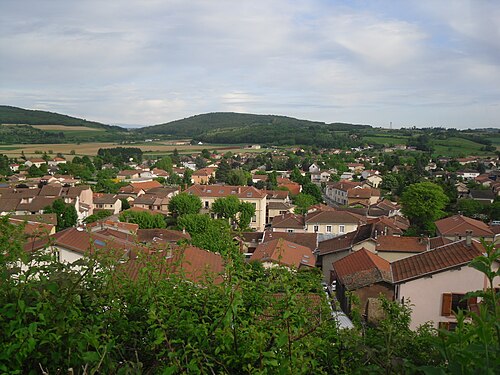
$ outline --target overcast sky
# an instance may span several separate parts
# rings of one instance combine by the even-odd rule
[[[330,122],[342,121],[388,127],[392,120],[393,126],[500,127],[500,1],[464,0],[367,1],[217,0],[77,0],[0,0],[0,104],[53,111],[106,123],[152,125],[207,112],[224,111],[286,115],[306,119]]]

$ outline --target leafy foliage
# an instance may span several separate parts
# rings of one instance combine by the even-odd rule
[[[202,207],[202,203],[199,197],[195,195],[189,194],[184,192],[176,195],[170,199],[168,206],[170,212],[175,216],[181,216],[187,214],[197,214]]]
[[[401,198],[402,210],[413,226],[420,232],[429,233],[433,231],[433,222],[446,215],[443,210],[448,202],[448,197],[444,194],[443,190],[440,186],[430,182],[423,182],[410,185],[405,189]]]
[[[138,224],[140,229],[166,228],[166,224],[163,215],[159,214],[153,214],[147,211],[134,211],[128,210],[121,213],[119,217],[120,221],[125,222]]]
[[[59,198],[54,201],[51,206],[45,208],[43,213],[55,213],[57,218],[57,224],[56,228],[58,232],[69,227],[76,225],[78,219],[78,215],[75,206],[69,204],[65,204],[63,200]]]

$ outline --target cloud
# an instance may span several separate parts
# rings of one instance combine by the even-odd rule
[[[57,111],[110,123],[132,123],[145,125],[164,122],[199,113],[217,111],[240,111],[260,113],[276,113],[329,122],[344,121],[384,125],[390,122],[422,126],[440,124],[449,126],[490,125],[499,117],[500,88],[500,9],[494,3],[479,1],[413,1],[402,3],[383,1],[368,4],[352,2],[257,0],[252,2],[159,0],[151,1],[126,0],[118,2],[84,1],[78,2],[5,1],[0,18],[0,82],[0,100],[6,104]]]

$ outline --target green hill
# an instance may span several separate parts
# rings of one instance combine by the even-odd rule
[[[46,111],[34,110],[29,110],[10,106],[0,105],[0,124],[15,124],[38,125],[53,125],[76,126],[82,126],[99,129],[102,129],[110,131],[125,131],[125,129],[118,126],[113,126],[60,114]]]
[[[315,145],[322,147],[337,147],[353,145],[355,140],[350,133],[357,132],[371,127],[367,125],[358,125],[339,123],[330,124],[319,122],[298,119],[290,117],[273,115],[262,115],[235,113],[222,113],[218,112],[198,115],[183,119],[143,128],[136,130],[142,134],[167,135],[173,137],[190,137],[203,142],[232,144],[243,143],[285,144],[292,145],[296,144]]]

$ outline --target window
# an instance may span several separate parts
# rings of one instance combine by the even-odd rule
[[[252,222],[255,223],[257,221],[257,217],[254,215],[252,218]]]
[[[288,234],[289,233],[293,233],[295,231],[292,229],[287,229]]]
[[[464,310],[477,310],[477,297],[472,297],[468,299],[464,298],[465,294],[451,293],[444,293],[442,297],[442,309],[441,316],[450,316],[459,311],[459,309]]]
[[[326,232],[331,233],[332,231],[332,226],[331,225],[327,225],[326,228]]]
[[[205,203],[205,208],[208,209],[209,207],[209,202],[207,201],[203,202]]]
[[[345,233],[345,226],[343,225],[339,225],[339,233]]]
[[[314,224],[313,229],[315,233],[319,231],[319,226],[317,225],[315,225]]]

